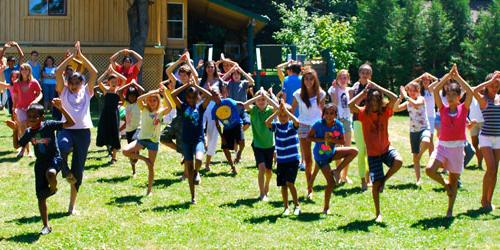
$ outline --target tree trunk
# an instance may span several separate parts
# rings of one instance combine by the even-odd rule
[[[148,4],[148,0],[133,0],[133,4],[129,8],[127,12],[128,20],[128,24],[130,39],[130,49],[135,51],[140,54],[144,59],[144,50],[146,42],[149,26]],[[138,77],[139,83],[142,83],[142,69]]]

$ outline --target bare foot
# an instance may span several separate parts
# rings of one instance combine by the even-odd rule
[[[452,210],[448,210],[446,216],[448,218],[452,218],[453,217],[453,213]]]
[[[72,216],[79,215],[79,213],[76,209],[72,208],[74,209],[69,209],[68,211],[68,215],[74,215]]]
[[[77,180],[76,179],[70,171],[66,177],[67,182],[72,185],[76,184]]]

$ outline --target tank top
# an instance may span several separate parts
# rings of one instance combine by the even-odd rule
[[[364,90],[366,85],[361,84],[358,80],[353,86],[354,92],[353,98],[363,91]],[[355,113],[353,115],[353,121],[357,121],[358,119],[358,115],[359,114]],[[359,104],[359,106],[364,106],[365,104],[365,100],[362,100]]]
[[[487,105],[485,109],[482,110],[482,114],[484,119],[484,123],[482,128],[481,131],[481,135],[488,136],[500,136],[500,104],[496,105],[495,106],[494,99],[488,99]],[[497,94],[495,99],[500,98],[500,94]]]

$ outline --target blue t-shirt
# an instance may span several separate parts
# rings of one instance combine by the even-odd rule
[[[10,84],[12,85],[11,81],[11,77],[12,71],[19,71],[20,69],[20,67],[17,63],[13,68],[7,67],[4,71],[5,81]]]
[[[186,103],[182,103],[181,107],[178,110],[178,114],[182,114],[182,126],[183,128],[182,133],[182,137],[183,143],[196,143],[204,140],[203,125],[203,117],[204,109],[202,104],[196,105],[194,108]]]
[[[229,129],[233,128],[242,123],[236,101],[230,98],[226,98],[221,100],[220,104],[215,104],[212,110],[212,120],[219,120],[223,123],[224,128]]]
[[[297,75],[289,75],[291,76],[286,76],[284,80],[283,85],[282,91],[286,94],[286,102],[287,104],[292,105],[294,97],[293,95],[296,90],[300,89],[301,85],[301,77]],[[294,115],[298,118],[299,113],[298,109],[297,108]]]
[[[56,83],[56,79],[54,78],[44,78],[42,82],[42,84],[53,85],[57,84]],[[45,67],[44,69],[44,73],[49,74],[55,75],[57,67]]]
[[[273,122],[271,129],[275,134],[275,140],[276,158],[278,163],[285,163],[295,161],[299,161],[299,151],[298,149],[299,141],[297,133],[297,129],[291,120],[287,123],[283,124],[279,122]]]
[[[51,161],[55,157],[60,157],[60,153],[55,139],[55,131],[62,129],[64,122],[60,121],[48,120],[41,123],[41,127],[35,130],[30,128],[27,128],[22,136],[19,140],[19,145],[24,147],[27,143],[31,142],[33,144],[36,158],[37,162],[47,162]]]
[[[344,134],[344,129],[342,123],[336,119],[332,127],[328,127],[325,122],[322,118],[313,124],[312,129],[314,129],[316,138],[324,138],[326,133],[331,133],[333,137],[338,137]],[[326,144],[322,142],[316,142],[314,146],[313,153],[315,160],[319,161],[322,160],[326,160],[332,158],[335,152],[335,144]]]
[[[41,80],[41,67],[40,63],[36,62],[35,61],[34,65],[32,61],[28,61],[28,62],[32,69],[32,74],[35,79],[40,82]],[[55,69],[55,67],[53,68]],[[55,70],[53,71],[55,72]]]

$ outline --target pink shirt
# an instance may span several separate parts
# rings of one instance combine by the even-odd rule
[[[12,90],[15,97],[14,103],[15,101],[15,108],[20,109],[26,110],[28,107],[36,98],[40,93],[41,92],[41,88],[37,80],[33,79],[29,82],[24,82],[16,81],[13,86]]]
[[[466,141],[466,122],[468,110],[463,103],[462,103],[457,106],[457,111],[456,115],[452,116],[450,115],[450,111],[449,106],[444,105],[439,109],[441,120],[441,127],[439,137],[440,141]]]

